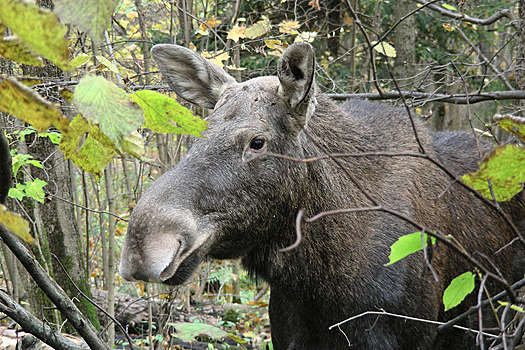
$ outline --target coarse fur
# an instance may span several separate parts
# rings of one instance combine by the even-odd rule
[[[278,349],[432,349],[439,345],[447,349],[465,333],[450,332],[438,337],[435,325],[386,316],[369,315],[357,318],[329,331],[331,325],[367,311],[383,311],[422,319],[443,321],[462,312],[471,300],[445,314],[442,304],[443,291],[453,278],[473,268],[442,243],[433,248],[432,264],[440,278],[436,283],[419,252],[387,267],[390,246],[400,237],[417,231],[411,224],[385,212],[367,211],[328,216],[309,223],[301,222],[302,240],[294,250],[281,251],[296,241],[296,215],[302,209],[306,218],[325,211],[347,208],[366,208],[374,205],[362,190],[368,193],[381,205],[404,214],[428,229],[454,236],[470,254],[481,254],[492,261],[506,277],[510,275],[512,246],[498,254],[493,254],[515,237],[497,213],[456,184],[436,166],[423,158],[400,156],[338,157],[347,174],[331,158],[306,163],[270,156],[268,152],[301,159],[323,156],[327,153],[402,152],[419,153],[422,147],[427,155],[443,163],[458,175],[475,170],[478,158],[476,149],[464,134],[430,134],[420,121],[415,120],[416,134],[405,110],[359,100],[338,104],[315,91],[313,48],[305,42],[293,45],[284,52],[278,64],[278,77],[260,77],[238,84],[214,65],[200,59],[193,51],[174,45],[156,45],[151,52],[163,75],[175,91],[183,97],[214,108],[204,137],[195,141],[188,153],[175,168],[162,176],[147,190],[133,211],[123,249],[120,272],[125,279],[180,284],[186,281],[203,258],[229,259],[242,258],[243,267],[271,285],[270,315],[273,346]],[[523,201],[516,201],[513,207],[515,218],[524,217]],[[190,80],[194,74],[209,77],[210,86],[202,86],[202,79]],[[204,91],[221,91],[220,96],[198,95]]]

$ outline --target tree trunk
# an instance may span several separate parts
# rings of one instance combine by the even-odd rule
[[[416,36],[415,17],[414,15],[406,17],[415,7],[415,3],[411,0],[399,0],[395,2],[394,11],[394,23],[396,23],[402,19],[404,19],[396,26],[394,33],[394,43],[396,51],[396,55],[393,72],[395,78],[402,91],[403,90],[410,90],[416,72],[415,67],[415,40]]]
[[[515,59],[516,63],[516,78],[515,80],[516,84],[515,88],[520,90],[525,89],[525,29],[523,25],[525,22],[525,0],[519,0],[518,3],[519,9],[520,29],[517,35],[518,42],[516,55]],[[520,116],[525,116],[525,104],[523,100],[516,100],[516,113]]]
[[[44,170],[38,169],[33,172],[34,176],[48,182],[47,189],[53,196],[45,199],[49,203],[38,204],[44,231],[49,243],[49,251],[56,255],[57,259],[51,259],[54,273],[54,277],[57,282],[75,302],[84,315],[98,328],[98,321],[94,307],[85,298],[81,297],[73,283],[85,294],[91,297],[90,284],[83,253],[81,237],[77,228],[73,205],[65,201],[71,202],[73,198],[71,188],[69,165],[68,161],[64,159],[62,152],[57,151],[57,147],[48,138],[38,137],[31,150],[35,158],[44,162]]]

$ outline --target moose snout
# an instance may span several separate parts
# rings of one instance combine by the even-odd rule
[[[161,283],[172,275],[171,270],[174,264],[176,264],[182,245],[180,240],[175,233],[169,233],[167,234],[157,234],[155,241],[151,241],[140,247],[135,244],[133,237],[126,237],[122,252],[122,256],[119,268],[120,275],[125,279],[131,281],[137,281]]]
[[[129,222],[127,234],[124,241],[119,269],[120,274],[125,280],[161,283],[165,282],[173,277],[177,273],[179,268],[195,249],[203,243],[198,236],[197,224],[190,210],[182,208],[159,208],[150,201],[139,202],[133,213]]]

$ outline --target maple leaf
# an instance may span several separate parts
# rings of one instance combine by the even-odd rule
[[[299,29],[301,25],[296,21],[283,21],[277,26],[279,26],[279,30],[281,33],[288,34],[293,34]]]
[[[308,4],[308,5],[313,7],[317,10],[320,11],[319,0],[311,0]]]
[[[244,38],[247,36],[245,34],[246,28],[243,24],[239,27],[237,23],[232,29],[232,30],[228,32],[227,40],[228,39],[230,39],[237,43],[239,40],[240,39]]]
[[[221,22],[221,21],[216,19],[213,15],[209,20],[206,21],[206,22],[210,28],[212,28],[222,23]]]
[[[203,51],[200,55],[223,68],[224,65],[223,62],[229,59],[231,57],[225,52],[213,52]]]

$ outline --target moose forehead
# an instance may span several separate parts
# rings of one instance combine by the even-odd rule
[[[233,84],[227,87],[218,101],[212,114],[209,119],[211,123],[227,121],[234,119],[251,119],[251,117],[260,117],[267,114],[267,110],[276,104],[281,99],[278,94],[279,82],[277,77],[260,77],[249,80],[243,83]]]

